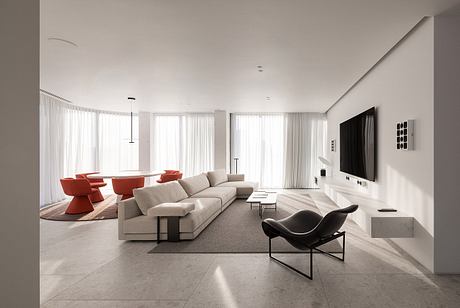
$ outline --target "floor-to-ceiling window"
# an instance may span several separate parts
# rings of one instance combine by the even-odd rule
[[[205,113],[196,113],[192,114],[153,114],[153,125],[152,156],[153,167],[155,170],[174,169],[181,170],[185,176],[192,176],[213,169],[214,161],[214,115]]]
[[[238,173],[243,173],[248,180],[257,181],[261,187],[272,188],[309,188],[314,186],[314,176],[318,174],[321,164],[318,160],[318,156],[324,156],[326,152],[326,120],[324,114],[314,113],[279,113],[275,114],[253,113],[233,113],[231,117],[231,147],[232,171],[235,172],[235,164],[234,157],[238,158]]]
[[[64,103],[45,94],[41,94],[40,99],[40,205],[44,205],[61,200],[65,197],[59,182],[60,178],[67,177],[75,177],[75,173],[89,172],[99,170],[125,170],[138,169],[138,142],[129,143],[130,131],[130,115],[122,113],[115,113],[84,108]],[[137,114],[134,118],[134,137],[138,140],[138,119]]]
[[[133,116],[133,133],[134,143],[130,143],[131,125],[130,115],[125,114],[103,113],[99,113],[98,122],[98,143],[97,154],[98,170],[137,170],[138,168],[139,148],[137,139],[139,126],[137,116]]]
[[[232,158],[238,157],[238,173],[244,173],[247,179],[259,182],[262,187],[282,187],[283,183],[283,166],[284,162],[283,137],[283,131],[284,119],[282,114],[232,114],[231,118]],[[233,165],[233,172],[235,170]]]

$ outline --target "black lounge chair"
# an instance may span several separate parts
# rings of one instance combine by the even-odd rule
[[[345,221],[348,214],[357,210],[358,205],[352,205],[345,208],[332,211],[323,217],[315,212],[307,210],[302,210],[290,216],[280,220],[275,220],[270,218],[266,219],[262,222],[262,226],[264,233],[269,237],[269,257],[300,274],[310,279],[313,279],[313,250],[326,254],[339,260],[344,261],[345,255],[345,231],[339,231]],[[272,256],[271,245],[271,240],[279,236],[283,238],[296,248],[300,250],[309,250],[310,256],[310,273],[309,275],[279,260]],[[340,237],[343,239],[342,246],[342,258],[336,256],[317,247]]]

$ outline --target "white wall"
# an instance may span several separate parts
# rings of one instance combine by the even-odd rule
[[[225,169],[229,172],[229,120],[227,112],[223,110],[216,110],[214,113],[214,126],[215,130],[214,137],[214,165],[215,169]]]
[[[0,5],[0,68],[1,72],[0,83],[0,113],[2,117],[0,124],[0,169],[3,175],[0,181],[0,194],[1,198],[0,215],[2,219],[0,226],[0,241],[2,246],[0,256],[0,307],[39,307],[39,301],[39,152],[39,0],[1,0]]]
[[[435,39],[434,59],[435,63],[434,81],[434,128],[435,138],[434,165],[435,169],[434,178],[435,212],[434,218],[435,238],[435,273],[460,273],[460,242],[458,235],[460,212],[459,192],[460,156],[460,140],[458,136],[460,129],[460,16],[437,16],[434,21]]]
[[[152,132],[152,114],[149,112],[140,111],[138,115],[139,121],[139,170],[151,170],[151,141],[153,137]],[[145,185],[147,186],[154,182],[152,178],[146,176],[145,181]]]
[[[414,216],[416,220],[415,237],[410,239],[393,239],[396,243],[429,269],[433,270],[434,203],[433,198],[434,157],[433,136],[433,32],[433,19],[430,18],[421,23],[414,31],[365,77],[340,101],[327,113],[328,123],[328,140],[337,139],[337,151],[328,155],[334,161],[333,177],[342,180],[346,176],[339,171],[339,155],[340,149],[339,124],[351,117],[373,106],[377,107],[377,178],[375,183],[369,182],[369,186],[365,189],[370,195],[387,202],[391,206]],[[396,150],[396,135],[395,128],[397,121],[415,119],[415,151]]]

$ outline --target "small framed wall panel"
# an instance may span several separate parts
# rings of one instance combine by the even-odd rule
[[[335,152],[336,150],[336,140],[334,139],[332,139],[330,143],[331,151],[331,152]]]
[[[396,146],[397,150],[414,150],[414,120],[405,120],[407,121],[398,122],[396,125]]]

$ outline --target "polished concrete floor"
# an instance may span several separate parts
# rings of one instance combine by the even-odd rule
[[[344,228],[347,232],[347,251],[345,264],[325,256],[315,255],[314,280],[310,281],[270,260],[266,254],[147,254],[155,242],[126,242],[117,240],[117,220],[90,222],[57,222],[41,220],[41,306],[49,308],[104,307],[460,307],[460,275],[434,276],[386,240],[369,238],[352,222],[347,222]],[[319,209],[325,212],[334,207],[330,200],[320,192],[310,191]],[[279,256],[284,260],[307,270],[308,264],[306,255],[287,255]]]

